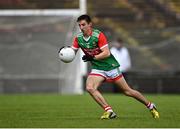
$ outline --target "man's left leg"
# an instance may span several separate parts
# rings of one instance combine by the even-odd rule
[[[145,105],[146,105],[146,106],[150,111],[154,119],[155,118],[159,118],[159,114],[156,108],[155,104],[152,103],[145,98],[140,92],[129,87],[129,86],[125,80],[124,77],[121,78],[115,81],[115,84],[118,85],[125,95],[132,97],[136,99]]]

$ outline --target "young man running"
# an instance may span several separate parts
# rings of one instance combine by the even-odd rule
[[[85,62],[89,61],[92,65],[92,69],[90,74],[88,75],[86,83],[86,89],[95,101],[103,108],[105,112],[101,117],[101,119],[112,119],[117,117],[112,108],[107,102],[100,92],[98,91],[98,87],[100,86],[102,82],[107,81],[115,83],[123,92],[126,95],[134,98],[145,105],[150,111],[154,119],[155,118],[159,118],[159,114],[154,104],[149,101],[139,92],[129,87],[122,74],[119,69],[120,65],[119,64],[111,53],[109,49],[107,40],[105,36],[102,32],[98,30],[93,28],[92,25],[91,18],[87,15],[82,15],[77,18],[77,20],[78,24],[81,31],[74,39],[72,47],[76,52],[79,48],[81,48],[85,55],[81,59]]]

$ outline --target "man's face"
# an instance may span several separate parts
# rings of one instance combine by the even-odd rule
[[[86,20],[82,20],[78,22],[79,27],[81,31],[85,34],[87,34],[87,32],[91,29],[92,23],[87,23],[87,21]]]

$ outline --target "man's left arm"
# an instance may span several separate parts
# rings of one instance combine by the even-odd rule
[[[94,57],[96,60],[100,60],[106,58],[110,56],[110,51],[108,45],[102,48],[101,49],[102,52],[99,54],[94,56]]]
[[[101,32],[99,36],[98,45],[102,52],[94,56],[95,59],[100,60],[106,58],[110,56],[110,51],[108,45],[107,39],[105,35]]]

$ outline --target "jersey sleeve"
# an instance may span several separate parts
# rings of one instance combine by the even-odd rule
[[[107,39],[105,35],[101,32],[99,36],[98,45],[100,49],[104,48],[104,47],[108,46]]]
[[[72,45],[72,48],[76,50],[79,48],[78,41],[77,37],[75,37]]]

